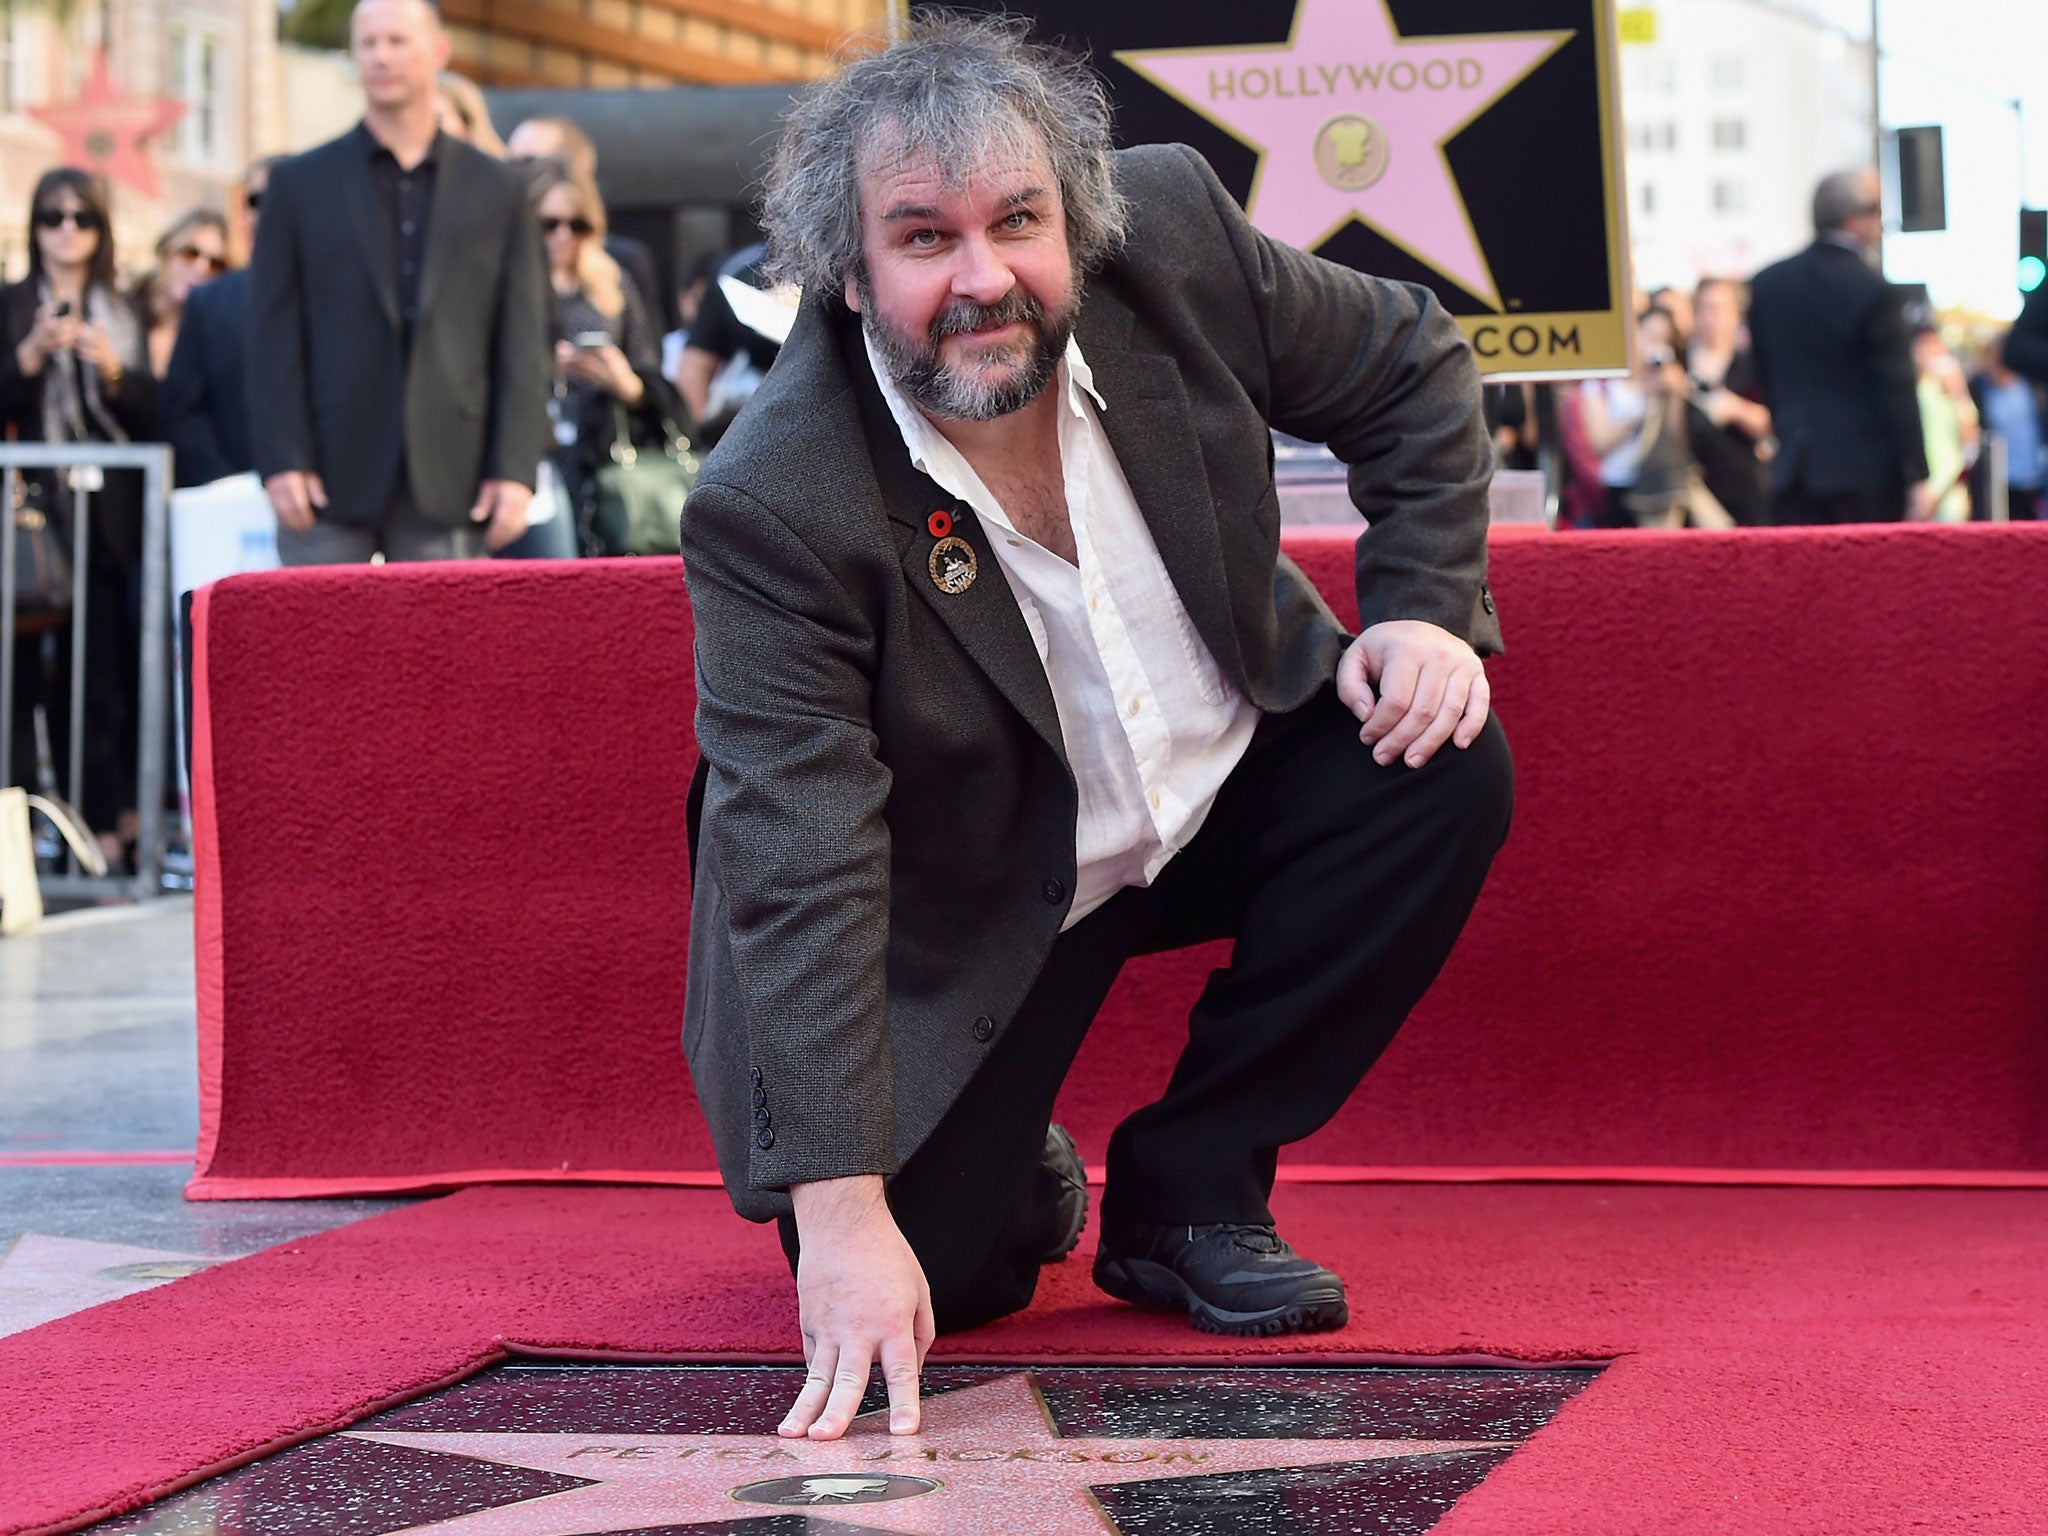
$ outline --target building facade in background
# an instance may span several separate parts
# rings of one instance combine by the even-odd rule
[[[149,266],[155,240],[169,222],[193,206],[230,207],[247,163],[260,154],[300,150],[343,130],[360,115],[361,101],[346,54],[281,40],[277,0],[93,0],[68,6],[0,0],[0,274],[13,279],[26,269],[28,200],[38,176],[63,160],[63,140],[30,112],[76,99],[90,76],[95,53],[104,48],[115,88],[125,96],[176,99],[185,109],[174,125],[148,143],[155,194],[120,185],[111,188],[116,249],[125,277]],[[455,44],[455,66],[485,85],[605,88],[705,84],[791,84],[824,74],[835,50],[886,25],[885,0],[446,0],[442,8]],[[332,5],[345,35],[347,0]]]
[[[441,0],[454,45],[455,67],[486,86],[620,88],[685,84],[771,85],[814,79],[826,72],[834,52],[850,38],[877,32],[886,23],[887,0],[581,0]]]
[[[1658,0],[1648,5],[1624,3],[1624,41],[1620,57],[1630,227],[1639,287],[1689,286],[1702,275],[1744,276],[1810,242],[1812,187],[1828,171],[1874,162],[1872,51],[1867,41],[1767,0]]]
[[[193,206],[225,207],[249,158],[277,143],[281,118],[280,56],[273,0],[111,0],[68,7],[17,2],[0,6],[0,262],[11,279],[26,268],[28,201],[39,176],[62,161],[63,140],[30,112],[75,99],[90,76],[95,52],[105,49],[115,90],[126,96],[171,98],[185,107],[177,122],[147,145],[157,189],[153,197],[121,184],[111,188],[116,250],[125,274],[148,267],[155,239],[169,221]]]

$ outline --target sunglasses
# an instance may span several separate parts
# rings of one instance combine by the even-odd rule
[[[243,201],[246,209],[251,212],[257,212],[260,208],[264,194],[259,191],[249,191],[245,193]]]
[[[186,262],[203,264],[213,273],[217,275],[227,270],[228,263],[224,257],[192,245],[182,245],[173,249],[171,256]]]
[[[68,223],[80,230],[97,232],[102,226],[101,216],[92,209],[62,210],[45,208],[34,211],[34,222],[40,229],[55,230]]]
[[[566,228],[578,237],[586,237],[594,233],[594,227],[590,221],[581,217],[566,219],[545,217],[540,220],[543,233],[552,234]]]

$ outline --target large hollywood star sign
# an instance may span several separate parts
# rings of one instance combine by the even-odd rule
[[[1186,141],[1202,150],[1263,232],[1351,266],[1429,285],[1459,320],[1487,373],[1498,376],[1588,375],[1627,367],[1626,290],[1611,0],[1190,0],[1170,8],[1135,0],[989,0],[980,8],[1030,13],[1040,35],[1087,49],[1110,83],[1124,142]]]

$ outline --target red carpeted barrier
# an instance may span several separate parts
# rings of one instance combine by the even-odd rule
[[[1540,1165],[1557,1177],[1830,1173],[1879,1181],[2048,1171],[2048,793],[2048,528],[1967,527],[1496,539],[1493,580],[1511,651],[1491,669],[1520,772],[1516,830],[1445,977],[1342,1116],[1289,1157],[1326,1171],[1442,1177]],[[689,613],[676,563],[647,561],[312,571],[232,578],[200,594],[195,629],[203,1128],[195,1198],[391,1190],[516,1177],[704,1182],[713,1164],[678,1050],[687,913],[682,800],[693,762]],[[1097,1156],[1116,1118],[1164,1083],[1192,995],[1223,953],[1211,948],[1132,964],[1089,1041],[1059,1113]],[[1289,549],[1347,615],[1349,536],[1291,535]]]
[[[1895,1536],[1908,1531],[2035,1536],[2048,1498],[2048,1194],[1983,1192],[1521,1187],[1283,1189],[1276,1214],[1297,1243],[1347,1273],[1355,1319],[1345,1331],[1285,1341],[1222,1340],[1106,1300],[1088,1284],[1084,1255],[1052,1269],[1026,1314],[939,1344],[940,1356],[997,1361],[1371,1361],[1406,1358],[1620,1359],[1434,1528],[1438,1536]],[[472,1190],[298,1242],[0,1341],[0,1536],[67,1530],[473,1371],[510,1350],[659,1357],[789,1358],[796,1338],[792,1288],[771,1231],[741,1224],[714,1190],[508,1188]]]

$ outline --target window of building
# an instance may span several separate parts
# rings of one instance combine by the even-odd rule
[[[50,22],[41,14],[28,11],[18,5],[8,5],[0,19],[0,25],[4,25],[5,67],[0,72],[0,111],[12,113],[44,102],[48,95],[45,85],[48,72],[47,44]]]
[[[1644,182],[1640,190],[1640,200],[1641,210],[1644,215],[1654,215],[1657,207],[1656,187],[1653,183]]]
[[[1710,81],[1713,88],[1719,91],[1739,91],[1746,86],[1746,58],[1738,54],[1725,54],[1714,57],[1710,65]]]
[[[1740,151],[1747,147],[1746,120],[1735,118],[1724,118],[1715,120],[1712,129],[1712,144],[1715,149],[1721,151]]]
[[[1732,214],[1745,212],[1748,205],[1746,184],[1732,181],[1717,181],[1712,187],[1712,205],[1715,213]]]
[[[217,35],[197,29],[175,26],[169,31],[170,94],[185,104],[186,110],[175,126],[175,151],[180,158],[202,164],[218,164],[227,158],[222,110],[225,96],[223,77],[225,47]]]

